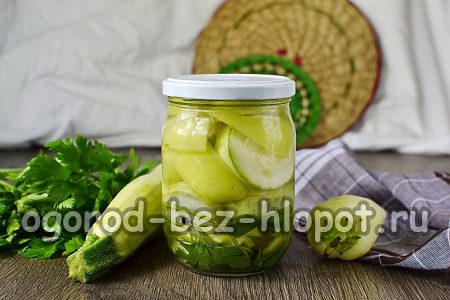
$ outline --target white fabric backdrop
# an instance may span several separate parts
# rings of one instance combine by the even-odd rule
[[[161,81],[170,75],[190,73],[194,52],[194,41],[216,8],[221,4],[222,0],[95,0],[42,0],[38,1],[16,0],[0,0],[0,148],[24,146],[33,143],[43,144],[53,139],[80,134],[99,139],[111,146],[147,145],[158,146],[166,107],[165,99],[161,95]],[[450,153],[450,17],[450,1],[444,0],[425,1],[392,0],[353,0],[355,4],[368,16],[379,34],[385,62],[380,88],[375,101],[359,125],[342,138],[354,149],[396,149],[401,152],[416,153]]]

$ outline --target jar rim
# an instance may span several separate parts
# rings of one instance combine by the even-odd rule
[[[220,100],[271,100],[292,97],[295,93],[295,82],[288,77],[275,75],[247,74],[195,74],[193,75],[183,75],[170,77],[163,81],[163,94],[167,96],[191,99]]]

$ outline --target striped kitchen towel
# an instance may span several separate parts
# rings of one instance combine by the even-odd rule
[[[295,204],[296,209],[301,210],[310,209],[316,205],[332,197],[344,194],[352,194],[372,199],[384,208],[388,214],[382,232],[372,250],[362,260],[373,262],[384,266],[393,266],[432,270],[450,269],[450,174],[429,172],[416,174],[403,174],[372,172],[363,169],[355,160],[351,151],[339,140],[334,140],[322,148],[301,150],[297,152],[295,174],[296,182],[295,187],[296,191]]]

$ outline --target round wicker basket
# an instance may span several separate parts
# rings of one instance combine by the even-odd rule
[[[197,41],[194,73],[219,73],[226,67],[243,58],[255,55],[269,55],[281,57],[294,63],[307,73],[319,90],[321,105],[321,113],[318,125],[309,137],[298,141],[298,147],[308,147],[320,145],[342,134],[358,121],[373,98],[378,83],[381,65],[381,57],[376,37],[372,28],[364,16],[348,0],[229,0],[218,10]],[[277,73],[276,67],[272,72]]]

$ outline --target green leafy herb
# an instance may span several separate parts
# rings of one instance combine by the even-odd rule
[[[74,252],[80,248],[83,244],[85,240],[85,239],[82,235],[78,235],[76,236],[75,236],[64,244],[65,250],[63,253],[63,255],[68,255]]]
[[[242,246],[233,246],[235,245],[226,246],[220,245],[215,242],[206,234],[199,233],[197,234],[191,232],[195,237],[196,242],[192,244],[186,243],[182,243],[182,246],[187,250],[188,254],[180,250],[175,251],[176,256],[183,261],[194,267],[198,267],[201,269],[206,271],[222,267],[225,269],[230,267],[236,269],[244,269],[249,267],[252,261],[251,256],[252,250]]]
[[[74,139],[59,140],[48,143],[46,147],[53,155],[42,152],[28,162],[25,169],[0,169],[0,249],[14,251],[28,258],[46,259],[59,254],[67,255],[75,251],[83,244],[86,234],[85,230],[94,222],[96,218],[83,218],[89,212],[91,217],[97,212],[102,212],[121,189],[128,183],[138,176],[148,173],[159,162],[155,161],[144,162],[138,169],[140,160],[132,148],[128,156],[115,153],[97,141],[89,141],[86,137],[78,136]],[[64,218],[69,212],[76,212],[80,214],[82,220],[78,230],[68,230],[61,225]],[[67,218],[73,222],[75,218]]]
[[[46,259],[50,258],[60,250],[61,250],[61,241],[59,242],[49,243],[44,241],[40,239],[32,239],[28,244],[28,245],[18,252],[20,255],[26,258]]]

